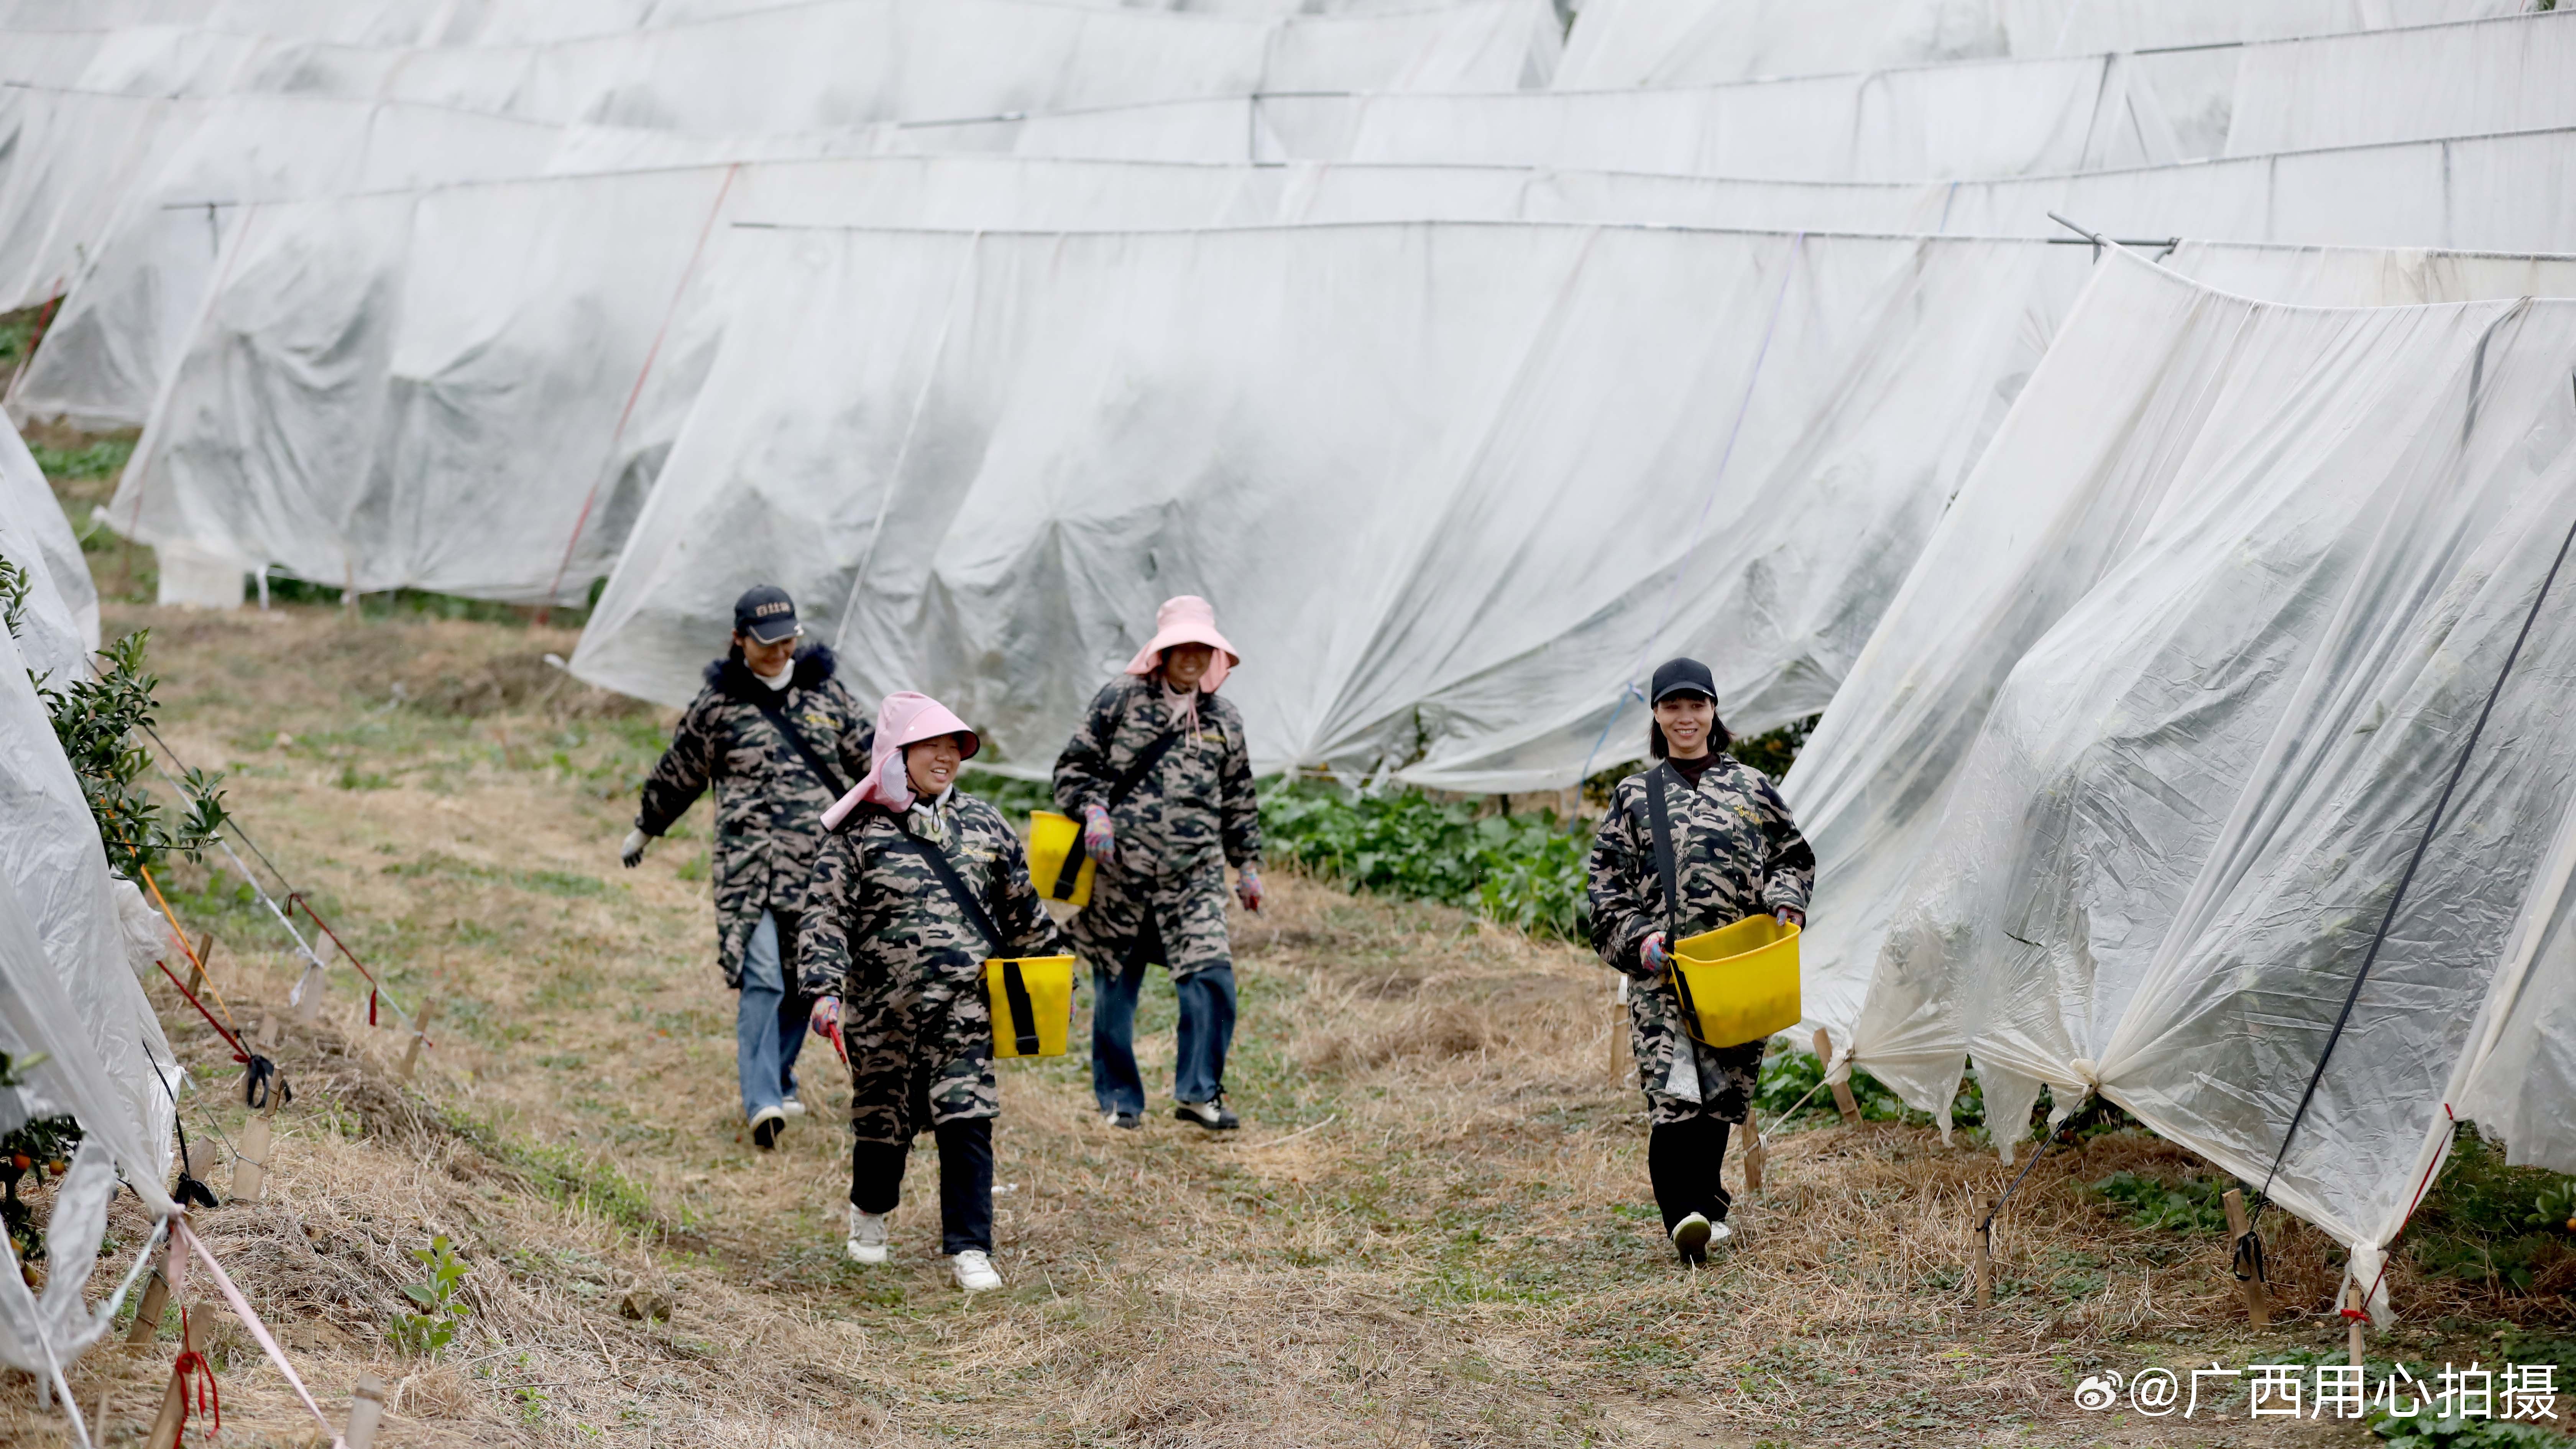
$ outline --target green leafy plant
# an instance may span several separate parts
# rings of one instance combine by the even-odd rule
[[[0,1218],[23,1264],[41,1261],[45,1256],[45,1242],[33,1218],[33,1208],[20,1198],[20,1182],[32,1173],[40,1183],[48,1171],[58,1177],[68,1171],[68,1163],[84,1135],[75,1118],[65,1115],[31,1119],[0,1139]],[[22,1071],[33,1067],[42,1055],[14,1061],[5,1053],[0,1053],[0,1087],[18,1085]]]
[[[1467,802],[1440,802],[1413,790],[1352,797],[1326,783],[1265,783],[1260,796],[1266,850],[1351,889],[1460,906],[1532,933],[1582,939],[1589,834],[1547,812],[1483,815]]]
[[[2564,1267],[2576,1250],[2571,1248],[2569,1222],[2576,1213],[2576,1179],[2537,1168],[2510,1166],[2501,1148],[2485,1139],[2472,1124],[2461,1126],[2447,1163],[2410,1227],[2416,1265],[2430,1275],[2486,1284],[2500,1292],[2530,1293],[2540,1278]]]
[[[2373,1410],[2367,1420],[2370,1430],[2394,1449],[2562,1449],[2567,1441],[2564,1435],[2536,1424],[2510,1422],[2481,1418],[2433,1418],[2428,1414],[2399,1419],[2383,1410]]]
[[[1802,1103],[1801,1118],[1822,1109],[1829,1116],[1835,1109],[1830,1089],[1821,1087],[1824,1065],[1811,1051],[1777,1044],[1763,1061],[1757,1080],[1755,1104],[1771,1121]],[[1849,1084],[1864,1120],[1929,1125],[1932,1115],[1912,1109],[1894,1090],[1855,1066]],[[1978,1081],[1971,1075],[1965,1078],[1951,1105],[1953,1126],[1973,1126],[1984,1122],[1984,1106]]]
[[[26,569],[12,560],[0,556],[0,620],[14,639],[21,632],[26,604],[32,590],[32,578]]]
[[[2222,1197],[2230,1185],[2214,1179],[2187,1178],[2175,1183],[2125,1170],[2088,1185],[2089,1192],[2124,1210],[2124,1218],[2133,1226],[2186,1232],[2221,1233],[2228,1224]]]
[[[395,1313],[388,1326],[387,1338],[398,1351],[422,1358],[434,1357],[451,1343],[470,1309],[457,1295],[463,1278],[470,1272],[469,1266],[456,1256],[448,1236],[436,1235],[428,1249],[411,1249],[411,1255],[431,1271],[429,1282],[404,1286],[403,1292],[421,1311]]]
[[[180,787],[187,807],[174,821],[138,782],[151,761],[134,737],[155,719],[158,678],[143,671],[148,630],[124,636],[101,652],[103,665],[96,679],[72,682],[60,690],[38,686],[57,735],[97,821],[111,868],[131,879],[175,853],[193,858],[212,843],[226,820],[217,774],[190,769]]]
[[[129,460],[136,446],[134,439],[109,438],[75,449],[59,449],[41,445],[31,445],[31,452],[40,470],[50,478],[71,479],[105,478],[119,473]]]

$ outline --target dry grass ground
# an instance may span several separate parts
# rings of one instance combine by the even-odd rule
[[[572,647],[568,631],[447,622],[362,622],[322,608],[200,617],[115,605],[111,630],[151,626],[169,741],[189,763],[225,768],[236,813],[404,1000],[438,999],[445,1015],[416,1084],[394,1076],[401,1034],[370,1026],[356,974],[336,967],[320,1024],[287,1026],[279,1055],[299,1094],[281,1114],[268,1199],[196,1215],[336,1417],[364,1367],[397,1383],[383,1444],[873,1445],[2244,1444],[2358,1438],[2350,1426],[2112,1420],[2072,1406],[2081,1373],[2334,1351],[2329,1244],[2295,1224],[2272,1235],[2287,1321],[2263,1336],[2243,1330],[2219,1238],[2130,1228],[2080,1185],[2120,1169],[2179,1176],[2200,1166],[2163,1143],[2111,1135],[2043,1161],[2001,1227],[2002,1301],[1982,1316],[1966,1300],[1971,1204],[2007,1180],[1992,1154],[1896,1125],[1815,1125],[1774,1140],[1765,1193],[1739,1199],[1740,1242],[1703,1274],[1677,1270],[1646,1193],[1643,1128],[1597,964],[1440,910],[1398,906],[1279,878],[1269,913],[1236,919],[1244,1007],[1231,1083],[1247,1129],[1213,1142],[1165,1116],[1124,1134],[1094,1119],[1081,1058],[1008,1067],[998,1157],[1001,1293],[965,1302],[943,1276],[925,1142],[889,1268],[854,1269],[838,1249],[847,1156],[829,1051],[806,1056],[808,1117],[769,1155],[743,1139],[732,1089],[731,1002],[712,965],[703,810],[633,873],[614,854],[666,719],[585,691],[542,660]],[[190,928],[219,936],[214,972],[235,1014],[282,1003],[295,971],[282,934],[224,873],[183,866],[169,884]],[[436,1362],[401,1358],[382,1337],[421,1247],[444,1233],[471,1264],[464,1329]],[[314,1427],[237,1331],[216,1335],[228,1443],[307,1443]],[[157,1401],[172,1345],[147,1355],[94,1351],[73,1372],[79,1400],[106,1402],[110,1444],[130,1442]],[[200,1088],[186,1107],[191,1134],[240,1131],[239,1069],[165,985],[155,995]],[[2493,1312],[2400,1277],[2416,1350]],[[15,1375],[0,1387],[0,1443],[67,1443]],[[1169,1076],[1169,988],[1144,1013],[1142,1056]]]

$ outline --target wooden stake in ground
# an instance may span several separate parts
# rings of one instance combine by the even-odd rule
[[[148,1449],[175,1449],[186,1412],[187,1382],[174,1366],[171,1379],[148,1439]],[[195,1316],[183,1313],[183,1352],[193,1354],[201,1352],[199,1324]]]
[[[299,1020],[309,1025],[318,1020],[325,992],[326,974],[318,960],[310,960],[299,983],[299,997],[297,1008]]]
[[[1748,1192],[1761,1192],[1763,1184],[1764,1149],[1756,1113],[1749,1106],[1743,1129],[1745,1144],[1742,1161],[1745,1186]]]
[[[353,1393],[344,1441],[347,1449],[370,1449],[384,1408],[384,1383],[375,1373],[363,1373]]]
[[[2267,1327],[2269,1318],[2268,1296],[2261,1278],[2258,1257],[2254,1271],[2239,1274],[2238,1289],[2252,1325],[2257,1328]],[[2234,1188],[2222,1195],[2229,1226],[2232,1252],[2241,1252],[2249,1227],[2241,1188]]]
[[[1991,1308],[1993,1283],[1991,1245],[1992,1218],[1998,1209],[1998,1200],[1988,1196],[1981,1201],[1974,1245],[1974,1301],[1977,1309]]]
[[[156,1339],[164,1317],[169,1295],[169,1286],[160,1269],[156,1268],[151,1272],[146,1289],[126,1338],[128,1346],[149,1345]]]
[[[274,1048],[277,1042],[278,1024],[278,1013],[271,1009],[263,1009],[256,1032],[256,1044],[265,1052]]]
[[[2365,1361],[2365,1322],[2366,1300],[2361,1286],[2357,1283],[2349,1284],[2345,1295],[2349,1367],[2361,1368]]]
[[[400,1066],[400,1075],[407,1080],[413,1076],[421,1049],[425,1043],[427,1031],[438,1010],[438,1003],[435,998],[425,999],[414,1019],[415,1030]]]
[[[1847,1080],[1833,1082],[1831,1088],[1833,1097],[1842,1119],[1846,1124],[1856,1124],[1862,1119],[1856,1100]],[[1826,1030],[1819,1028],[1814,1035],[1813,1044],[1820,1065],[1829,1069],[1832,1061],[1832,1048],[1830,1038]]]
[[[265,1166],[271,1145],[272,1129],[270,1114],[264,1112],[251,1115],[244,1125],[241,1141],[235,1153],[231,1193],[236,1201],[259,1201],[263,1195]]]
[[[190,996],[202,995],[207,978],[207,968],[216,939],[212,932],[206,932],[200,940],[191,968],[187,991]]]

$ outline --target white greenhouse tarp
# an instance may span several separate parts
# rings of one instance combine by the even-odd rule
[[[803,130],[1281,90],[1502,90],[1545,83],[1552,74],[1559,39],[1547,0],[1471,0],[1441,8],[1389,14],[1246,17],[1103,8],[1025,0],[816,0],[807,4],[615,36],[523,46],[398,49],[309,44],[272,46],[245,75],[245,88],[359,99],[405,100],[560,123],[589,122],[715,133]]]
[[[2227,150],[2230,155],[2576,125],[2576,8],[2553,13],[2245,47],[2241,51]]]
[[[1033,165],[1008,160],[894,158],[559,178],[246,209],[216,267],[222,276],[109,507],[114,524],[129,535],[369,591],[402,586],[521,601],[578,601],[613,559],[705,366],[706,341],[679,306],[713,238],[735,217],[794,223],[888,219],[925,227],[1196,225],[1269,218],[1280,176],[1241,168]]]
[[[29,487],[24,445],[0,421],[0,554],[29,572],[34,584],[17,629],[0,628],[0,1049],[20,1061],[41,1055],[24,1086],[0,1090],[0,1132],[33,1117],[69,1113],[81,1121],[86,1138],[57,1194],[47,1236],[55,1271],[42,1294],[0,1293],[0,1362],[35,1373],[69,1361],[107,1329],[112,1314],[91,1312],[83,1295],[119,1177],[156,1213],[175,1210],[164,1190],[174,1113],[162,1068],[174,1059],[134,971],[118,906],[119,883],[111,876],[93,817],[36,692],[31,670],[58,688],[83,671],[79,598],[90,588],[76,549],[68,567],[52,556],[64,521],[40,475]]]
[[[2457,1104],[2453,1115],[2476,1123],[2483,1134],[2503,1141],[2509,1162],[2576,1174],[2576,893],[2569,889],[2576,872],[2576,808],[2571,808],[2526,900],[2520,921],[2448,1100]]]
[[[1993,62],[1656,91],[1437,93],[1243,96],[964,120],[949,126],[904,126],[890,144],[918,150],[1010,150],[1029,155],[1264,163],[1291,160],[1538,166],[1779,180],[1895,181],[2012,176],[2164,163],[2219,152],[2227,140],[2223,118],[2178,131],[2169,102],[2180,97],[2188,115],[2206,108],[2190,98],[2225,85],[2229,62],[2188,55]]]
[[[1826,854],[1852,856],[1851,777],[1834,778],[1840,743],[1864,732],[1933,763],[1909,787],[1946,773],[1936,820],[1912,850],[1890,837],[1869,846],[1906,866],[1852,1044],[1859,1060],[1918,1105],[1944,1107],[1971,1052],[1994,1121],[2020,1120],[2044,1083],[2064,1111],[2094,1090],[2347,1243],[2367,1283],[2447,1136],[2444,1098],[2576,786],[2576,742],[2565,704],[2576,684],[2576,577],[2547,601],[2392,919],[2392,899],[2576,517],[2576,421],[2568,407],[2576,302],[2519,300],[2411,308],[2293,308],[2242,301],[2123,257],[2104,269],[1950,512],[1815,742],[1829,749],[1789,781]],[[2275,1182],[2267,1174],[2381,922],[2386,938]],[[1830,863],[1818,889],[1818,925],[1871,903]],[[1909,783],[1885,772],[1863,787],[1888,806]]]
[[[2051,210],[2113,235],[2533,252],[2576,235],[2576,130],[2309,153],[2005,182],[1888,184],[1762,182],[1534,168],[1291,163],[1233,178],[1199,177],[1212,201],[1192,217],[1235,224],[1420,220],[1566,221],[1991,236],[2069,236]],[[450,157],[493,170],[535,162],[555,131],[440,110],[266,97],[223,101],[155,190],[97,245],[8,399],[19,417],[65,417],[92,427],[139,426],[194,331],[226,237],[246,208],[217,202],[365,192],[380,177],[415,185],[418,156]],[[1162,199],[1192,179],[1148,174],[1159,164],[947,157],[939,189],[957,197],[990,187],[993,204],[925,210],[856,178],[904,175],[922,162],[891,159],[794,173],[748,166],[738,179],[726,215],[748,220],[905,224],[933,215],[1004,226],[1135,226],[1174,216]],[[1076,213],[1019,210],[1027,168],[1063,167],[1071,184],[1091,170],[1099,186]],[[634,152],[588,130],[558,141],[547,169],[562,169],[571,150],[597,171]],[[1139,179],[1147,210],[1123,214],[1107,184],[1121,174]],[[418,138],[473,137],[497,127],[473,149],[421,145]],[[699,138],[703,150],[764,150],[758,141]],[[656,224],[692,228],[697,218],[673,214]]]
[[[1235,687],[1264,766],[1325,764],[1468,792],[1556,787],[1637,752],[1638,715],[1613,739],[1622,689],[1654,655],[1694,652],[1714,665],[1731,724],[1754,731],[1822,708],[2090,269],[2087,249],[2014,242],[1508,226],[1385,225],[1167,236],[986,236],[738,231],[724,272],[730,317],[707,382],[588,628],[574,667],[596,683],[661,700],[685,697],[731,597],[757,576],[783,582],[838,643],[861,691],[920,688],[963,701],[1002,763],[1039,767],[1162,591],[1214,597],[1250,661]]]
[[[2527,8],[2522,0],[1587,0],[1569,37],[1557,84],[1570,90],[1705,84],[1772,76],[1816,75],[1981,58],[2058,56],[2188,47],[2325,35],[2512,15]]]

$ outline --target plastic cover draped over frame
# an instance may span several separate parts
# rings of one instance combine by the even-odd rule
[[[1723,0],[1590,0],[1571,35],[1556,85],[1571,89],[1701,84],[1770,76],[1812,75],[2001,56],[2038,57],[2199,46],[2333,34],[2516,14],[2524,0],[2099,0]]]
[[[1560,42],[1547,0],[1482,0],[1402,13],[1236,17],[1000,0],[822,0],[622,35],[521,46],[397,49],[312,44],[273,46],[247,71],[242,88],[357,98],[417,101],[536,120],[634,125],[706,133],[804,130],[1276,90],[1502,90],[1547,82]]]
[[[563,178],[247,210],[222,265],[224,279],[109,508],[113,524],[128,533],[370,590],[404,586],[525,601],[578,600],[610,564],[696,386],[710,341],[682,297],[729,218],[746,214],[782,224],[881,217],[927,226],[1200,224],[1267,217],[1275,176],[1213,168],[1064,167],[953,159],[890,158]]]
[[[30,586],[18,624],[19,646],[30,668],[59,682],[79,676],[86,654],[99,645],[99,600],[77,538],[29,449],[5,416],[0,416],[0,554],[28,573]]]
[[[2158,1131],[2249,1180],[2262,1180],[2402,871],[2576,511],[2576,302],[2348,310],[2271,307],[2212,292],[2123,256],[2091,289],[1950,512],[1788,784],[1822,860],[1807,1000],[1828,1025],[1865,981],[1852,1043],[1858,1060],[1921,1107],[1943,1110],[1972,1051],[1992,1116],[2012,1121],[2048,1083],[2062,1107],[2097,1089]],[[2385,1246],[2437,1151],[2446,1089],[2576,784],[2576,744],[2564,707],[2576,673],[2576,594],[2557,594],[2539,621],[2388,939],[2273,1195],[2347,1244]],[[1885,944],[1820,928],[1877,918]]]

